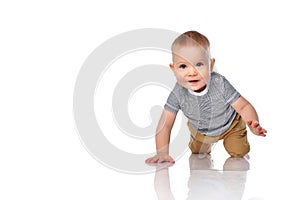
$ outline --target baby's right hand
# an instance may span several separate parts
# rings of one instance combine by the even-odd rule
[[[158,154],[152,157],[145,160],[145,162],[149,164],[154,163],[161,163],[166,162],[175,163],[175,160],[170,156],[166,153],[161,153],[159,154]]]

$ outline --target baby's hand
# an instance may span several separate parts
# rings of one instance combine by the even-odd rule
[[[267,130],[263,129],[260,125],[258,121],[257,121],[251,120],[253,121],[248,121],[247,124],[252,132],[256,135],[265,137],[267,135],[264,133],[267,133]]]
[[[175,163],[175,160],[170,156],[166,153],[161,153],[159,154],[158,154],[152,157],[145,160],[145,162],[149,164],[154,163],[161,163],[166,162]]]

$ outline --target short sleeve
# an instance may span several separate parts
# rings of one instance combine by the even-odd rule
[[[178,110],[179,112],[180,106],[180,105],[177,97],[175,93],[173,92],[175,91],[172,91],[169,96],[165,105],[164,106],[165,109],[175,114],[177,114]]]
[[[231,84],[225,77],[223,77],[224,79],[223,78],[224,84],[224,97],[227,103],[231,104],[235,102],[241,95],[240,94]]]

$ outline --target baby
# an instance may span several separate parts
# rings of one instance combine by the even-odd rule
[[[175,121],[177,112],[181,110],[188,120],[188,127],[190,131],[190,138],[189,147],[193,154],[210,154],[212,145],[222,139],[224,146],[230,157],[243,157],[251,150],[247,138],[246,124],[255,135],[262,136],[266,136],[267,131],[260,126],[258,116],[255,109],[230,83],[225,77],[213,71],[215,59],[210,57],[210,43],[207,37],[195,31],[189,31],[179,36],[173,43],[171,48],[173,63],[169,65],[177,80],[176,84],[169,96],[158,124],[156,132],[156,145],[157,155],[147,159],[146,163],[176,162],[169,154],[169,146],[171,130]]]

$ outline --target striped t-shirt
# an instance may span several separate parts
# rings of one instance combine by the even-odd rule
[[[211,72],[211,78],[205,90],[200,93],[196,93],[185,88],[181,86],[177,83],[170,94],[164,107],[167,110],[176,114],[180,110],[182,110],[183,114],[188,118],[194,129],[208,136],[218,136],[225,132],[230,126],[236,116],[236,112],[231,105],[233,103],[240,97],[240,93],[233,87],[225,77],[215,72]]]

